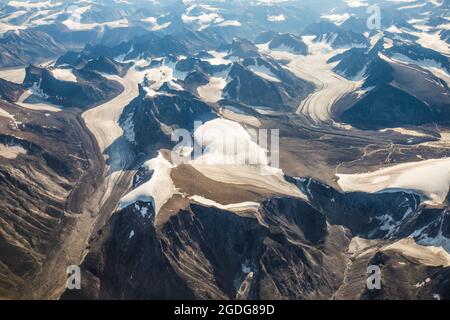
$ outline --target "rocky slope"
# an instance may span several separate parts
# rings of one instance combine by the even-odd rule
[[[75,69],[72,71],[77,81],[69,81],[65,79],[57,79],[50,70],[33,66],[29,66],[26,70],[26,74],[24,84],[25,88],[33,88],[33,92],[38,91],[38,94],[46,100],[56,105],[67,107],[88,108],[109,100],[118,95],[123,89],[120,84],[112,80],[107,79],[98,73],[90,70],[86,67],[82,69]]]
[[[67,263],[75,262],[80,256],[85,247],[85,243],[67,242],[72,232],[76,233],[75,226],[84,214],[89,215],[85,210],[86,199],[92,195],[102,179],[103,161],[99,158],[96,147],[78,115],[64,112],[54,113],[47,117],[41,112],[28,110],[2,101],[0,107],[11,115],[11,119],[0,115],[0,197],[2,205],[0,209],[0,245],[2,254],[0,258],[0,298],[10,299],[53,296],[54,282],[61,278],[55,277],[49,282],[40,282],[41,276],[47,273],[55,272],[63,277]]]

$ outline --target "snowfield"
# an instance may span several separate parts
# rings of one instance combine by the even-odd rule
[[[157,215],[162,207],[174,194],[176,190],[170,175],[171,171],[175,166],[165,159],[161,153],[155,158],[145,162],[144,166],[148,169],[153,172],[151,179],[126,195],[120,200],[119,209],[124,208],[138,201],[151,201]]]
[[[421,32],[408,32],[411,34],[418,37],[417,43],[426,48],[429,48],[442,53],[446,55],[450,55],[450,46],[444,41],[440,39],[440,35],[439,32],[428,32],[425,30]],[[415,27],[419,27],[418,25],[414,25]]]
[[[414,191],[419,193],[423,196],[426,203],[433,204],[443,204],[449,191],[450,181],[450,158],[443,158],[416,162],[405,163],[382,169],[370,173],[352,174],[336,174],[339,178],[338,184],[344,192],[350,192],[359,191],[371,193],[380,192],[388,192],[389,190],[396,189]]]
[[[442,65],[433,60],[428,59],[424,60],[414,60],[402,54],[396,53],[391,58],[389,61],[405,64],[414,64],[418,66],[423,69],[430,71],[436,77],[441,79],[446,82],[449,87],[450,85],[450,75],[442,66]],[[387,56],[386,59],[390,59]]]
[[[140,76],[132,67],[124,78],[118,76],[104,75],[109,80],[117,81],[124,87],[124,91],[117,97],[99,106],[84,112],[82,116],[88,127],[97,139],[102,152],[117,139],[123,135],[123,130],[119,124],[118,121],[123,111],[124,107],[128,105],[139,94],[138,89],[138,85],[142,80]]]
[[[67,69],[55,68],[56,69],[51,69],[51,72],[54,77],[59,80],[64,81],[73,82],[77,82],[77,78],[76,77],[71,69]]]
[[[194,160],[194,163],[210,165],[237,164],[243,165],[250,164],[267,166],[269,162],[266,155],[267,151],[254,142],[248,132],[238,123],[228,120],[218,118],[205,123],[194,132],[194,138],[197,143],[203,147],[203,154]]]
[[[4,69],[0,70],[0,78],[14,83],[21,84],[22,84],[25,78],[25,76],[26,72],[24,67],[19,67],[21,68]]]
[[[224,116],[224,118],[237,122],[246,124],[255,127],[260,127],[261,123],[258,118],[255,117],[238,111],[234,108],[230,106],[225,106],[220,109],[220,114]]]
[[[238,203],[234,203],[225,205],[221,204],[209,199],[205,198],[201,196],[195,195],[196,196],[191,196],[190,199],[201,204],[208,206],[216,207],[216,208],[224,210],[236,211],[236,212],[248,210],[256,210],[259,208],[260,204],[256,202],[247,201],[247,202]]]
[[[271,166],[267,154],[267,150],[253,141],[251,135],[239,124],[230,120],[220,119],[215,119],[205,123],[194,132],[194,138],[197,144],[202,146],[203,154],[189,162],[196,170],[213,180],[225,183],[254,186],[278,193],[305,198],[304,194],[300,192],[298,188],[284,179],[284,174],[282,170]]]

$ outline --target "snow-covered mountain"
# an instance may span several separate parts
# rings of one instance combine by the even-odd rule
[[[384,0],[226,1],[212,0],[132,1],[6,0],[0,3],[0,299],[445,299],[449,299],[450,250],[450,60],[448,0]],[[65,290],[67,265],[79,265],[83,274],[81,290]],[[366,287],[367,269],[372,264],[382,269],[382,288],[374,291]]]

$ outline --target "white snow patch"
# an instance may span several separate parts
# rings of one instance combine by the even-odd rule
[[[443,203],[449,191],[450,181],[450,158],[436,159],[416,162],[412,162],[396,165],[391,167],[378,170],[374,172],[357,174],[336,174],[339,178],[338,184],[344,192],[360,191],[372,193],[385,191],[390,189],[413,190],[422,194],[425,198],[426,203],[433,204],[439,204]]]
[[[27,154],[27,150],[21,146],[20,145],[12,144],[0,144],[0,157],[2,157],[8,159],[16,159],[19,155],[23,154]]]
[[[124,208],[138,201],[151,201],[155,209],[155,213],[157,214],[167,201],[177,192],[170,175],[172,170],[175,166],[165,159],[163,155],[160,152],[157,157],[146,162],[144,164],[150,172],[153,170],[153,174],[150,180],[132,191],[126,195],[120,200],[119,209]]]
[[[328,20],[338,25],[342,24],[344,22],[349,18],[351,17],[351,14],[347,13],[341,14],[332,13],[334,14],[326,14],[321,16],[322,19]]]
[[[252,202],[248,201],[248,202],[235,203],[224,205],[209,199],[203,197],[201,196],[195,195],[190,197],[190,199],[195,201],[201,204],[218,208],[223,210],[240,211],[246,210],[249,209],[258,209],[260,205],[260,204],[256,202]]]
[[[397,26],[393,25],[386,29],[387,32],[394,33],[402,33],[402,32]]]
[[[298,188],[284,179],[284,174],[282,170],[270,166],[266,150],[253,141],[249,133],[239,124],[229,120],[221,119],[215,119],[205,123],[194,132],[195,142],[203,148],[203,154],[198,156],[189,162],[194,168],[212,180],[230,184],[248,185],[284,194],[305,198],[304,194],[300,192]]]
[[[175,70],[175,64],[164,63],[163,65],[147,70],[145,77],[149,83],[149,85],[143,87],[147,94],[147,95],[151,97],[156,95],[161,94],[160,89],[166,82],[171,89],[181,91],[184,89],[178,84],[175,81],[179,79],[184,80],[186,74]]]
[[[64,81],[73,82],[77,82],[77,78],[76,77],[71,69],[55,68],[56,69],[51,69],[51,72],[56,79]]]
[[[416,288],[420,288],[425,286],[427,283],[431,282],[431,279],[430,278],[426,278],[423,282],[418,283],[414,285]]]
[[[267,16],[267,20],[270,22],[282,22],[286,20],[285,16],[282,14],[278,15],[269,15]]]
[[[37,1],[33,2],[27,1],[14,1],[14,0],[8,2],[8,6],[10,6],[18,8],[26,8],[30,9],[33,8],[37,9],[44,8],[49,8],[61,5],[62,4],[61,2],[43,1]]]
[[[0,117],[8,118],[14,121],[15,121],[15,120],[14,116],[10,114],[10,113],[5,110],[1,108],[0,109]],[[1,99],[1,95],[0,97]]]
[[[197,92],[201,99],[207,102],[216,102],[222,99],[223,91],[223,90],[227,84],[227,82],[226,78],[214,76],[215,77],[210,77],[209,82],[208,84],[201,86],[197,88]]]
[[[209,54],[213,56],[213,58],[203,59],[203,60],[208,62],[212,65],[227,65],[231,63],[233,63],[229,60],[225,59],[227,53],[223,52],[212,51],[208,51]]]
[[[450,254],[446,252],[443,248],[439,247],[423,246],[418,244],[411,238],[405,238],[394,243],[386,246],[381,249],[381,251],[396,251],[404,255],[414,259],[420,262],[421,264],[429,266],[442,266],[446,267],[450,266]]]
[[[239,165],[251,164],[268,165],[268,160],[266,154],[266,150],[260,147],[257,143],[253,141],[249,133],[238,123],[228,120],[218,118],[205,123],[194,132],[194,138],[199,144],[203,146],[203,154],[193,161],[197,164],[241,164]]]
[[[124,122],[123,126],[124,134],[125,139],[131,143],[135,144],[136,143],[135,138],[134,123],[132,118],[133,114],[131,112]]]
[[[147,17],[140,20],[145,23],[149,23],[151,25],[151,29],[152,31],[156,31],[165,29],[171,25],[171,22],[168,22],[160,24],[158,22],[158,18],[154,17]]]
[[[0,35],[2,35],[10,31],[17,31],[21,30],[26,29],[26,27],[13,25],[5,23],[0,21]]]
[[[345,1],[347,5],[348,6],[352,8],[364,7],[368,6],[368,3],[364,0],[345,0]]]

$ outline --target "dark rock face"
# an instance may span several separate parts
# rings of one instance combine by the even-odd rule
[[[424,208],[415,212],[406,219],[399,228],[397,233],[398,237],[406,237],[414,235],[418,241],[424,235],[430,238],[434,238],[438,236],[442,231],[442,235],[448,238],[448,234],[444,235],[448,221],[448,210],[441,208]]]
[[[104,56],[101,56],[88,62],[84,68],[86,70],[91,71],[95,71],[112,75],[124,76],[128,70],[128,66],[117,62],[112,59],[108,58]]]
[[[66,291],[62,298],[80,298],[146,299],[153,298],[172,299],[179,298],[218,299],[300,299],[329,298],[344,276],[335,267],[346,263],[342,250],[350,242],[341,228],[328,227],[322,214],[312,208],[302,200],[293,198],[274,198],[262,204],[260,211],[264,224],[252,217],[242,217],[232,213],[214,208],[191,204],[173,216],[163,225],[155,227],[152,222],[152,213],[144,217],[140,214],[145,203],[138,203],[116,213],[100,235],[93,238],[92,249],[82,267],[88,281],[81,292]]]
[[[430,266],[419,264],[413,264],[405,263],[407,257],[403,256],[401,252],[386,251],[388,252],[379,252],[372,257],[368,263],[370,265],[380,265],[382,274],[382,283],[381,290],[368,290],[366,287],[361,294],[361,299],[382,300],[398,299],[413,300],[448,300],[450,297],[449,283],[450,268],[442,266]],[[399,267],[399,261],[404,264]]]
[[[151,178],[153,174],[153,170],[149,170],[147,167],[143,166],[141,166],[137,171],[134,177],[133,178],[133,189],[135,189],[139,187],[141,185],[149,181]]]
[[[207,75],[213,75],[216,73],[222,72],[228,68],[226,65],[211,65],[209,62],[200,60],[199,58],[189,57],[188,58],[181,60],[176,63],[175,70],[183,72],[193,72],[197,71]]]
[[[388,49],[384,48],[385,39],[381,38],[370,50],[353,48],[332,58],[329,62],[339,61],[334,71],[350,79],[358,75],[360,79],[364,77],[363,89],[370,90],[359,97],[352,103],[339,115],[340,119],[362,129],[374,129],[394,127],[409,125],[421,125],[431,123],[439,123],[447,126],[450,113],[448,101],[449,90],[447,84],[424,69],[391,62],[379,56],[382,54],[389,57],[399,54],[408,59],[417,60],[433,60],[447,68],[450,59],[432,50],[423,48],[416,50],[415,45],[410,45],[400,40],[394,40],[394,46]],[[427,74],[424,79],[423,73]]]
[[[379,57],[379,53],[385,49],[383,47],[384,43],[384,39],[381,39],[369,50],[365,48],[353,48],[335,56],[329,60],[330,64],[332,62],[340,61],[333,70],[333,71],[346,77],[352,79],[362,71],[362,76],[366,76],[363,86],[363,88],[368,88],[382,84],[390,83],[394,78],[394,71],[391,65]]]
[[[22,85],[17,84],[1,79],[0,80],[0,98],[9,102],[16,102],[24,92]]]
[[[426,60],[433,60],[443,68],[450,72],[450,58],[438,52],[428,48],[425,48],[419,45],[401,41],[396,41],[393,46],[385,51],[387,56],[391,56],[395,54],[400,54],[411,59],[415,61]]]
[[[420,196],[402,191],[371,194],[358,192],[346,193],[342,193],[326,185],[312,179],[291,180],[298,185],[300,189],[304,191],[313,207],[324,213],[332,224],[343,225],[350,229],[353,235],[371,239],[383,237],[389,234],[390,228],[398,226],[404,219],[417,210],[420,202]]]
[[[354,45],[366,47],[369,46],[369,42],[365,36],[361,34],[356,33],[352,31],[337,30],[336,33],[327,34],[320,36],[315,40],[322,41],[331,42],[333,48],[337,48],[346,47]]]
[[[103,168],[103,162],[96,154],[96,146],[82,127],[81,119],[74,114],[63,112],[47,117],[41,112],[23,109],[11,104],[0,101],[1,108],[14,114],[15,120],[22,122],[18,126],[4,125],[4,118],[0,118],[0,143],[23,148],[25,152],[11,160],[0,155],[0,247],[2,253],[0,257],[0,298],[5,299],[32,298],[35,292],[43,288],[35,282],[41,272],[50,271],[50,258],[54,252],[60,249],[61,242],[75,223],[85,201],[92,193],[101,179]]]
[[[33,86],[35,83],[39,83],[41,80],[45,69],[37,67],[33,65],[29,65],[26,69],[26,72],[23,84],[25,88],[29,88]]]
[[[441,40],[446,41],[448,43],[450,40],[450,30],[444,30],[440,32],[440,36]]]
[[[272,63],[265,61],[260,58],[247,58],[242,63],[234,63],[229,72],[228,77],[232,79],[225,87],[223,91],[225,98],[231,100],[252,106],[264,106],[273,108],[277,110],[298,106],[300,100],[313,90],[312,85],[302,80],[297,78],[288,72],[283,71],[282,67],[276,69]],[[278,82],[270,81],[260,77],[244,66],[258,65],[267,66],[269,70],[273,70],[276,75],[281,77],[282,82]]]
[[[366,75],[367,77],[363,85],[363,88],[369,88],[378,86],[382,86],[390,83],[395,79],[393,67],[388,63],[380,58],[377,57],[369,62],[368,66],[367,64]]]
[[[384,300],[436,300],[440,299],[445,300],[449,299],[449,268],[441,266],[429,266],[416,262],[411,262],[411,258],[405,255],[400,251],[387,250],[389,251],[381,251],[369,252],[354,257],[347,271],[346,281],[340,289],[335,298],[340,299]],[[381,289],[372,290],[368,289],[366,283],[367,276],[366,267],[374,264],[380,268],[381,276]]]
[[[224,49],[227,50],[229,56],[232,56],[242,58],[247,58],[256,57],[259,55],[258,52],[258,48],[251,42],[245,39],[235,39],[230,45],[225,47]]]
[[[66,291],[62,299],[80,298],[119,299],[193,299],[194,295],[167,261],[170,253],[165,251],[162,243],[159,238],[160,231],[155,228],[153,224],[154,211],[151,204],[139,202],[132,206],[113,216],[109,224],[98,236],[94,237],[92,246],[94,250],[86,258],[83,268],[84,275],[82,285],[83,291]],[[149,212],[146,216],[141,213],[143,208]],[[104,247],[99,247],[96,241],[101,241]],[[98,281],[99,287],[93,286]]]
[[[159,36],[153,33],[146,33],[132,37],[132,40],[123,41],[116,45],[108,46],[101,44],[94,45],[86,44],[85,48],[80,52],[69,52],[62,56],[57,60],[56,65],[69,64],[78,67],[84,67],[87,63],[91,62],[89,67],[93,70],[100,68],[99,71],[115,74],[123,68],[128,66],[113,60],[121,55],[124,61],[141,58],[150,58],[168,56],[172,55],[176,56],[183,55],[189,55],[189,49],[184,45],[182,41],[171,35],[163,36]]]
[[[357,236],[366,239],[386,239],[395,241],[412,237],[419,243],[425,239],[429,243],[435,240],[450,239],[449,226],[450,216],[448,206],[436,207],[428,207],[422,203],[419,195],[402,191],[391,190],[374,194],[358,192],[342,193],[326,185],[312,179],[296,179],[288,178],[307,194],[309,200],[314,208],[324,213],[330,223],[347,227],[351,232],[353,237]]]
[[[445,238],[450,239],[450,211],[445,211],[443,214],[442,218],[442,222],[440,231]]]
[[[274,105],[280,106],[284,105],[283,98],[280,93],[276,88],[276,84],[272,82],[256,76],[256,75],[239,64],[235,63],[230,71],[229,76],[233,80],[228,83],[224,89],[224,95],[227,99],[234,100],[251,105],[276,106]]]
[[[303,30],[302,34],[305,35],[315,35],[317,36],[325,34],[329,34],[329,33],[337,31],[339,28],[338,26],[331,22],[322,20],[322,21],[310,24]]]
[[[89,57],[79,52],[70,51],[65,54],[61,56],[56,60],[55,65],[55,66],[59,66],[68,65],[76,67],[84,67],[89,59]]]
[[[288,48],[297,54],[306,55],[308,54],[308,49],[305,43],[300,38],[290,34],[278,34],[273,37],[269,44],[269,48],[272,49],[276,49],[282,47]]]
[[[366,49],[362,48],[353,48],[331,58],[328,62],[331,63],[338,61],[340,62],[334,67],[333,71],[344,76],[348,78],[354,78],[365,66],[368,62],[368,58],[366,54]]]
[[[183,128],[189,130],[193,130],[194,121],[200,121],[204,122],[212,119],[216,117],[209,106],[188,92],[179,92],[175,95],[170,94],[170,90],[165,94],[157,95],[153,97],[147,97],[145,92],[142,89],[140,96],[133,100],[125,109],[120,119],[120,124],[123,127],[127,137],[135,137],[128,140],[141,152],[149,151],[149,148],[157,143],[161,147],[168,147],[173,145],[170,134],[165,128],[171,128],[171,130],[178,128]]]
[[[358,102],[349,109],[344,112],[341,117],[345,122],[361,128],[378,128],[395,127],[407,125],[419,125],[432,122],[436,119],[436,114],[430,107],[418,99],[390,85],[384,85],[378,87],[367,94],[364,99]]]
[[[71,82],[59,80],[54,77],[49,70],[31,66],[26,69],[26,74],[24,82],[24,87],[30,87],[36,84],[48,97],[47,99],[52,103],[66,107],[88,108],[111,99],[119,94],[124,88],[116,82],[108,80],[97,73],[84,69],[74,70],[74,73],[77,78],[77,82]]]
[[[197,71],[193,71],[188,74],[184,80],[184,85],[186,89],[194,93],[196,89],[200,86],[205,85],[209,83],[209,80],[207,76],[201,72]]]
[[[86,30],[74,31],[70,29],[64,24],[57,21],[53,24],[47,24],[36,26],[35,30],[46,34],[51,36],[57,42],[69,47],[74,46],[78,46],[83,45],[86,43],[99,41],[100,33],[98,29]]]

